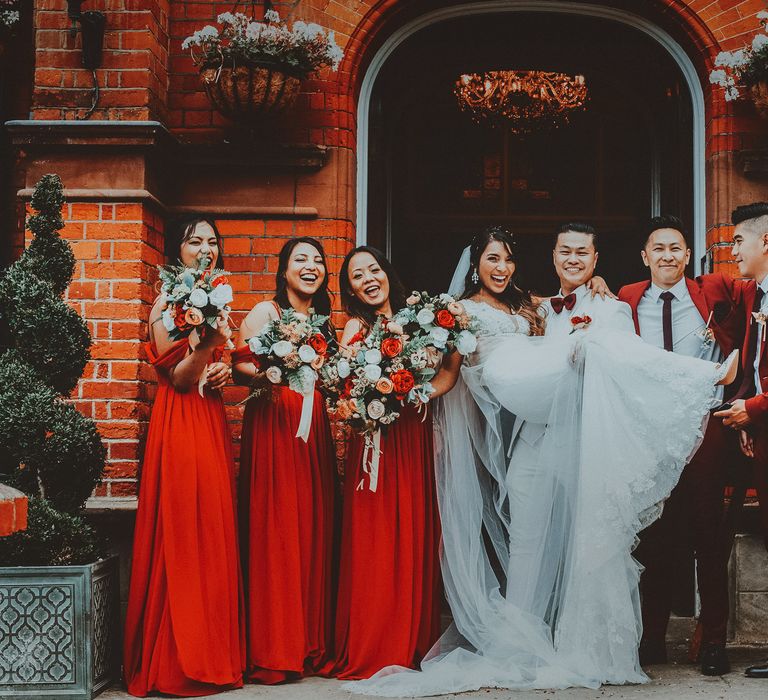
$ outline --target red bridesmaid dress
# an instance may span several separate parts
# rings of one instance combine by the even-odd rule
[[[296,437],[302,406],[302,396],[285,386],[273,386],[271,395],[250,400],[246,407],[243,422],[240,477],[240,513],[243,567],[246,593],[247,681],[276,684],[314,674],[329,659],[332,643],[333,613],[334,510],[336,498],[336,457],[323,397],[315,391],[311,428],[308,443]],[[233,352],[233,361],[251,361],[252,357],[247,347]]]
[[[187,339],[176,341],[168,351],[158,356],[150,345],[148,352],[152,364],[158,369],[159,383],[150,421],[141,478],[125,634],[124,675],[129,694],[143,696],[155,692],[178,696],[207,695],[243,686],[244,638],[242,623],[242,590],[239,564],[234,475],[230,437],[221,392],[206,390],[203,398],[195,387],[181,394],[172,386],[167,372],[185,358],[189,348]]]
[[[441,583],[438,552],[440,533],[435,486],[431,419],[423,420],[412,405],[406,405],[396,422],[382,435],[377,492],[369,491],[368,477],[363,471],[364,439],[356,435],[350,443],[345,476],[340,568],[335,634],[336,662],[325,669],[326,674],[345,679],[367,678],[387,665],[416,667],[440,635]]]

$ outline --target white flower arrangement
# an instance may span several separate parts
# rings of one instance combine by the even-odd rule
[[[19,22],[20,18],[20,13],[18,9],[19,5],[19,0],[0,0],[0,27],[11,28]]]
[[[715,59],[715,68],[709,73],[710,84],[718,85],[725,90],[725,101],[734,101],[741,96],[740,87],[753,85],[762,80],[768,79],[768,11],[761,11],[756,15],[762,26],[762,32],[755,35],[752,40],[751,45],[734,51],[720,52]]]
[[[319,25],[296,20],[290,29],[273,8],[265,13],[264,21],[258,22],[242,13],[224,12],[217,17],[218,27],[207,25],[196,31],[182,42],[182,49],[189,50],[195,63],[202,66],[217,65],[254,65],[273,64],[301,79],[325,66],[337,71],[343,57],[343,50],[336,44],[334,31],[327,31]]]

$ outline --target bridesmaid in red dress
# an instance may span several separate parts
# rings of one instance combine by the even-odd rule
[[[367,678],[387,665],[416,666],[439,637],[441,589],[438,550],[440,535],[435,486],[431,421],[422,419],[413,406],[404,407],[398,420],[382,435],[378,485],[375,493],[369,490],[367,477],[363,470],[363,439],[357,436],[350,443],[345,471],[340,570],[336,620],[336,660],[324,672],[345,679]],[[342,345],[349,345],[363,339],[379,315],[391,317],[393,312],[405,306],[404,290],[391,264],[377,249],[359,246],[345,257],[340,273],[341,298],[344,309],[351,317],[343,330]]]
[[[335,450],[323,398],[316,390],[308,442],[295,437],[301,414],[302,396],[287,387],[271,385],[271,391],[248,400],[243,421],[240,478],[240,498],[242,557],[246,591],[247,663],[247,681],[274,685],[314,674],[326,662],[332,650],[334,509],[336,484]],[[256,369],[246,342],[288,307],[306,315],[312,307],[317,314],[331,315],[327,268],[324,250],[315,239],[303,237],[289,240],[280,251],[274,300],[258,303],[241,324],[233,364],[237,383],[265,386],[263,375]],[[329,325],[326,337],[336,343]]]
[[[243,686],[244,638],[241,620],[242,591],[239,565],[234,476],[230,436],[220,389],[229,380],[230,368],[220,361],[222,347],[231,335],[225,313],[221,316],[218,327],[200,338],[195,330],[186,338],[172,342],[161,320],[163,301],[159,297],[151,311],[148,355],[158,374],[158,385],[149,425],[141,477],[124,645],[124,675],[129,694],[142,697],[154,692],[177,696],[207,695]],[[169,257],[193,268],[204,255],[220,265],[220,238],[213,221],[195,217],[179,226],[175,236],[168,235]],[[198,391],[198,381],[203,372],[207,373],[203,397]]]

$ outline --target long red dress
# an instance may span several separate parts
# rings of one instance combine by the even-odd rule
[[[407,405],[401,412],[400,418],[382,434],[378,486],[374,493],[368,489],[368,478],[363,471],[364,440],[358,436],[351,440],[346,465],[335,639],[336,662],[324,670],[326,674],[345,679],[367,678],[387,665],[415,667],[438,638],[440,631],[441,582],[438,553],[440,534],[435,486],[431,420],[424,421],[413,406]],[[363,478],[363,488],[357,488]]]
[[[149,347],[150,362],[158,369],[159,383],[148,430],[137,515],[124,645],[124,677],[130,694],[143,697],[152,692],[181,696],[207,695],[243,686],[244,642],[241,611],[242,593],[239,564],[234,475],[230,437],[221,392],[206,390],[203,398],[195,387],[181,394],[172,386],[167,372],[186,357],[189,346],[185,338],[159,356]]]
[[[326,662],[332,649],[333,606],[334,510],[336,498],[336,457],[324,402],[320,392],[315,392],[311,427],[308,442],[296,437],[303,397],[285,386],[274,386],[271,395],[249,400],[244,414],[241,453],[240,488],[242,555],[246,592],[247,646],[247,680],[254,682],[275,684],[313,674]],[[233,362],[250,360],[250,352],[246,348],[233,352]]]

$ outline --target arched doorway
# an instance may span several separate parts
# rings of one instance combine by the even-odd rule
[[[680,214],[692,229],[696,272],[704,251],[703,180],[703,101],[695,72],[679,46],[662,32],[634,16],[579,4],[495,2],[445,10],[450,16],[423,18],[381,46],[363,82],[359,112],[358,239],[387,249],[409,285],[445,289],[459,252],[476,230],[490,224],[503,223],[516,233],[529,284],[542,293],[555,291],[550,259],[552,231],[559,222],[576,219],[595,222],[602,234],[600,271],[614,287],[645,275],[639,256],[639,223],[661,211]],[[541,69],[585,74],[590,90],[590,104],[566,129],[522,138],[475,124],[457,108],[452,92],[453,82],[460,73],[496,68]]]

